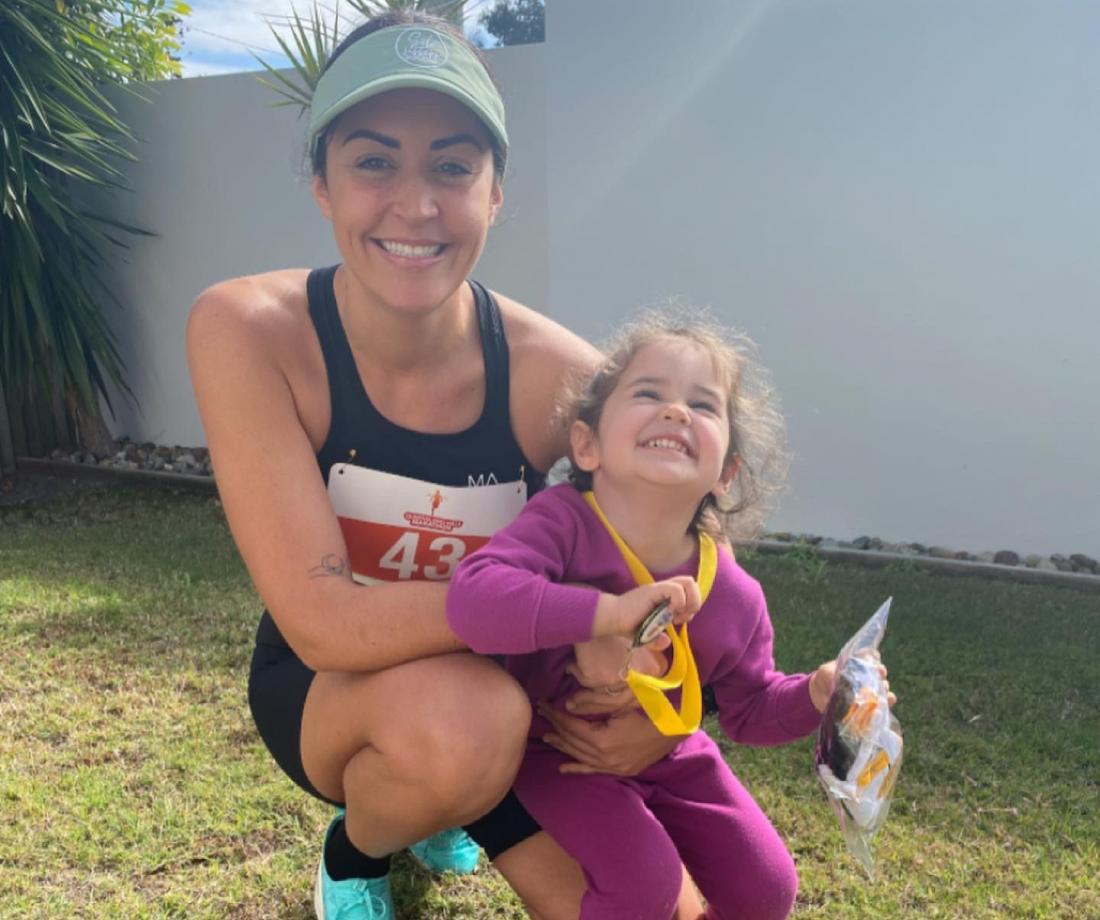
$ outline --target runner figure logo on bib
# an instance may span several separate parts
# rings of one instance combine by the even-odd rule
[[[527,484],[521,480],[502,484],[467,486],[445,486],[339,462],[330,471],[328,493],[344,535],[354,579],[362,584],[415,579],[448,580],[463,557],[484,545],[495,532],[513,520],[527,501]]]

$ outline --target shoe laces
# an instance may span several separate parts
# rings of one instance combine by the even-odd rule
[[[384,899],[370,890],[365,880],[355,880],[355,891],[363,894],[363,901],[346,901],[338,906],[332,920],[363,920],[363,907],[366,906],[370,920],[393,920],[390,915]]]

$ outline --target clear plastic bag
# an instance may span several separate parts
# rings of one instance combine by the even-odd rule
[[[819,731],[815,757],[818,774],[840,823],[841,830],[849,850],[873,877],[874,863],[870,847],[871,841],[886,819],[902,757],[903,742],[899,723],[890,711],[885,681],[880,672],[879,646],[884,635],[892,599],[887,600],[842,649],[837,660],[836,682]]]

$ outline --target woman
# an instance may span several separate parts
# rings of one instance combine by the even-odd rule
[[[597,356],[590,346],[544,317],[468,282],[502,200],[501,178],[508,147],[502,102],[479,58],[463,37],[435,18],[405,13],[379,17],[352,33],[335,52],[315,91],[310,126],[314,200],[332,224],[342,263],[334,269],[281,271],[224,282],[202,293],[188,325],[188,358],[221,495],[235,540],[267,609],[261,621],[248,692],[258,730],[281,768],[309,793],[347,808],[330,826],[318,870],[315,903],[319,917],[391,918],[387,875],[389,854],[409,845],[429,867],[469,869],[477,849],[451,828],[465,825],[534,913],[543,918],[576,917],[585,885],[579,870],[509,794],[531,716],[523,692],[494,662],[469,654],[446,625],[443,581],[466,551],[489,535],[462,529],[505,517],[542,485],[545,470],[566,451],[565,433],[548,428],[557,389],[568,373],[590,368]],[[633,713],[599,727],[558,717],[556,743],[578,762],[574,769],[632,773],[664,755],[673,745]],[[683,911],[697,916],[700,905],[689,883],[684,886]]]

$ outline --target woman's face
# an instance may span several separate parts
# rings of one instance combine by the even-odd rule
[[[321,211],[331,222],[344,265],[378,307],[410,313],[434,309],[455,294],[478,260],[490,226],[502,201],[502,189],[495,175],[488,131],[471,111],[450,97],[426,89],[400,89],[374,96],[340,116],[327,144],[325,177],[314,176],[313,191]]]

